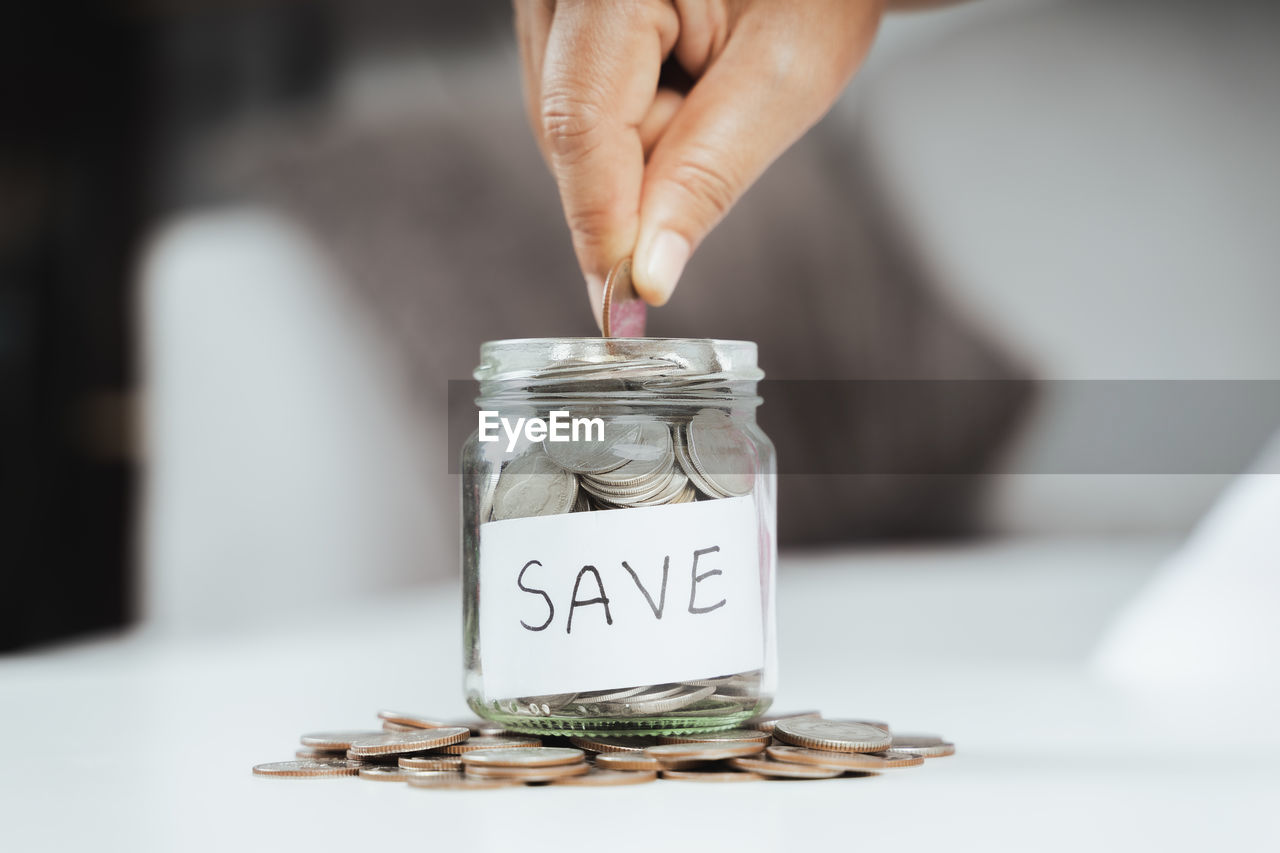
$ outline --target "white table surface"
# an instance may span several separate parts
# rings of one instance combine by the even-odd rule
[[[144,632],[0,659],[0,719],[10,736],[0,802],[4,850],[280,850],[397,849],[537,850],[794,849],[820,846],[1045,850],[1114,849],[1280,849],[1280,741],[1265,729],[1240,729],[1220,696],[1212,719],[1198,713],[1193,696],[1161,701],[1101,683],[1088,670],[1087,656],[1098,631],[1176,545],[1170,541],[1004,543],[783,557],[779,589],[781,688],[776,708],[888,719],[899,731],[939,732],[956,741],[958,753],[913,769],[866,779],[721,785],[668,781],[614,789],[543,788],[440,793],[353,779],[283,780],[252,777],[252,764],[291,758],[298,733],[316,729],[376,727],[375,710],[390,706],[436,715],[470,716],[460,698],[460,611],[457,587],[421,589],[331,610],[280,613],[278,623],[191,638]]]

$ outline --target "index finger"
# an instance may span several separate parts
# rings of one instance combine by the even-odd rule
[[[637,237],[639,204],[644,172],[644,155],[639,128],[655,97],[662,60],[674,44],[679,23],[671,4],[655,0],[623,4],[568,0],[556,6],[543,65],[539,115],[544,148],[549,154],[579,264],[586,280],[594,314],[599,323],[604,276],[615,261],[633,251]]]

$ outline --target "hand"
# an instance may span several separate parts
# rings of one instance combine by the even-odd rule
[[[761,173],[826,112],[866,55],[881,16],[882,0],[515,0],[516,23],[522,57],[526,105],[541,149],[557,182],[574,246],[598,324],[604,276],[615,261],[632,253],[635,290],[652,306],[667,302],[691,253]],[[685,85],[666,86],[673,59]]]

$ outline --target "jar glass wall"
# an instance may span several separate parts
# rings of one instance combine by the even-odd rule
[[[755,423],[756,384],[761,377],[752,343],[693,339],[591,339],[497,340],[481,347],[479,425],[462,450],[465,693],[472,710],[513,730],[604,735],[685,733],[730,728],[762,712],[771,703],[776,680],[774,584],[776,523],[775,462],[772,445]]]

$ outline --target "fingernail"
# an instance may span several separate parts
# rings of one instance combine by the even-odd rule
[[[639,262],[640,282],[649,292],[644,294],[652,304],[662,305],[669,299],[690,256],[690,245],[681,235],[669,230],[660,230],[648,245]]]

